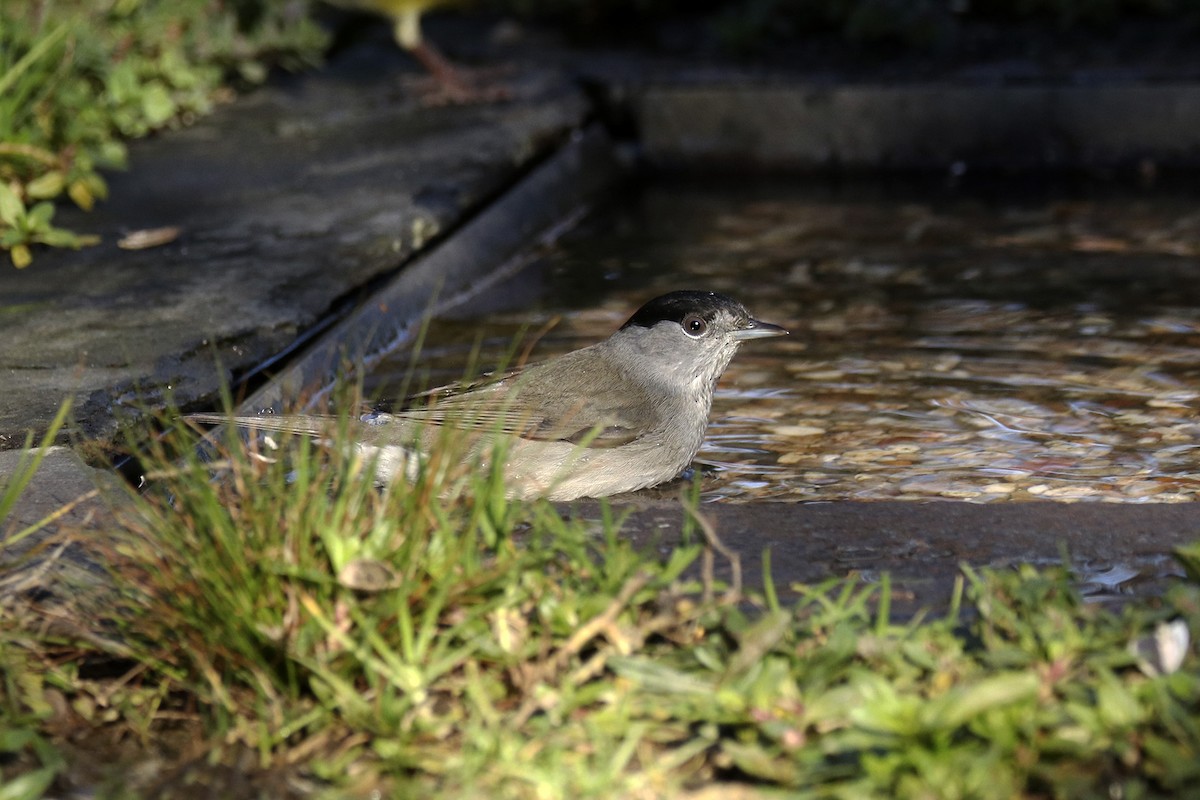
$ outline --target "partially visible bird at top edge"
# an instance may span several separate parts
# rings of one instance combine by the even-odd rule
[[[376,482],[384,485],[400,478],[414,479],[423,455],[432,451],[447,428],[470,437],[465,455],[486,470],[491,453],[502,452],[506,495],[519,498],[542,497],[557,501],[606,496],[639,490],[673,479],[689,466],[702,444],[717,382],[744,341],[788,334],[782,327],[754,319],[739,302],[712,291],[676,291],[648,301],[618,330],[603,341],[543,362],[469,384],[457,384],[421,393],[407,409],[391,413],[369,413],[351,421],[350,434],[360,453],[374,462]],[[289,432],[328,438],[337,425],[335,417],[312,415],[229,416],[216,413],[189,414],[188,420],[204,423],[231,423],[252,429]]]
[[[434,82],[434,87],[422,93],[422,104],[433,106],[499,102],[510,99],[512,94],[507,87],[493,83],[484,75],[454,64],[424,37],[421,28],[421,17],[426,11],[439,6],[460,3],[464,0],[324,0],[329,4],[340,8],[373,13],[387,18],[392,24],[394,38],[398,45],[415,58],[427,69]]]

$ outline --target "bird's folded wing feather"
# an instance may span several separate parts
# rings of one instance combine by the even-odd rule
[[[591,448],[617,447],[636,440],[654,428],[659,410],[653,398],[622,380],[615,367],[602,359],[588,359],[582,364],[577,364],[579,350],[554,361],[469,384],[457,384],[430,390],[414,397],[418,404],[392,413],[365,415],[355,432],[362,444],[395,444],[396,428],[392,422],[442,426],[485,433],[507,434],[534,441],[563,441]],[[216,424],[229,422],[250,428],[313,435],[326,435],[336,427],[337,417],[317,415],[272,415],[231,417],[219,414],[202,413],[188,415],[189,420]]]
[[[266,414],[255,416],[232,416],[227,414],[202,412],[188,414],[184,417],[187,421],[218,425],[227,423],[259,430],[285,432],[314,436],[328,433],[334,428],[337,418],[332,416],[312,415],[282,415]]]
[[[538,441],[563,441],[594,448],[614,447],[626,444],[644,435],[651,425],[655,404],[643,392],[632,389],[606,360],[592,358],[580,365],[577,351],[545,364],[535,365],[492,381],[473,385],[465,392],[456,392],[454,386],[425,393],[430,405],[398,412],[400,418],[460,428],[484,429]]]

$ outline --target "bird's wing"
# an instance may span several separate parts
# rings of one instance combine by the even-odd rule
[[[235,416],[218,413],[202,413],[187,414],[184,418],[190,421],[211,424],[232,424],[258,430],[285,432],[314,436],[328,433],[336,422],[337,417],[318,415],[279,415],[267,414],[255,416]]]
[[[644,392],[630,387],[609,360],[593,357],[581,358],[578,351],[550,361],[464,387],[444,387],[419,396],[427,404],[395,413],[398,417],[433,424],[506,433],[525,439],[541,441],[562,441],[593,448],[621,446],[641,437],[651,427],[658,409],[653,399]]]
[[[503,425],[505,417],[499,412],[506,380],[519,373],[515,372],[486,376],[476,381],[451,384],[422,392],[409,399],[410,407],[394,413],[369,413],[361,415],[355,424],[357,437],[365,444],[387,444],[396,434],[387,427],[397,421],[470,428],[504,430],[513,428],[511,424]],[[185,420],[207,424],[231,424],[256,430],[282,432],[315,436],[328,435],[335,427],[339,418],[335,415],[271,414],[244,416],[210,412],[185,414]]]
[[[362,415],[354,431],[360,443],[367,445],[394,444],[398,429],[411,433],[414,425],[430,425],[480,433],[506,434],[529,440],[566,442],[590,448],[616,447],[634,441],[656,427],[663,410],[653,395],[624,378],[607,358],[581,357],[577,350],[556,360],[472,382],[441,387],[413,396],[408,407],[394,412]],[[189,420],[208,423],[232,423],[249,428],[325,436],[337,425],[337,417],[316,415],[229,416],[203,413],[188,415]]]
[[[432,425],[453,427],[466,430],[487,430],[499,433],[519,434],[535,422],[528,419],[528,410],[518,406],[515,388],[523,372],[516,370],[497,375],[487,375],[476,381],[451,384],[426,391],[408,398],[405,409],[391,412],[395,418]]]

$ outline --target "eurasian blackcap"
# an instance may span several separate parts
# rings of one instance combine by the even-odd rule
[[[409,409],[393,413],[369,413],[352,422],[352,436],[362,454],[375,461],[376,477],[382,484],[402,475],[414,477],[422,455],[437,445],[446,425],[471,438],[467,451],[485,469],[493,453],[502,453],[507,494],[517,497],[544,497],[558,501],[635,491],[672,479],[688,466],[702,444],[716,383],[744,340],[787,334],[783,328],[753,319],[740,303],[716,292],[676,291],[648,301],[609,339],[538,364],[471,384],[447,386],[418,395]],[[188,419],[212,423],[232,422],[249,428],[328,436],[335,428],[334,417],[296,415],[229,417],[217,414],[192,414]]]

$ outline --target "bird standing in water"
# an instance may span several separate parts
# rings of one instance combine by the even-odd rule
[[[425,403],[397,413],[370,413],[351,423],[351,435],[360,452],[374,461],[377,480],[384,484],[401,476],[413,479],[422,455],[437,447],[446,427],[469,436],[468,455],[486,468],[493,452],[502,453],[506,493],[513,497],[544,497],[559,501],[612,495],[652,486],[674,478],[688,466],[702,444],[716,384],[740,346],[746,340],[787,334],[783,328],[753,319],[739,302],[715,292],[678,291],[650,300],[607,340],[475,385],[443,387],[417,397]],[[191,420],[327,437],[337,424],[332,417],[299,415],[228,417],[218,414],[194,414]]]

